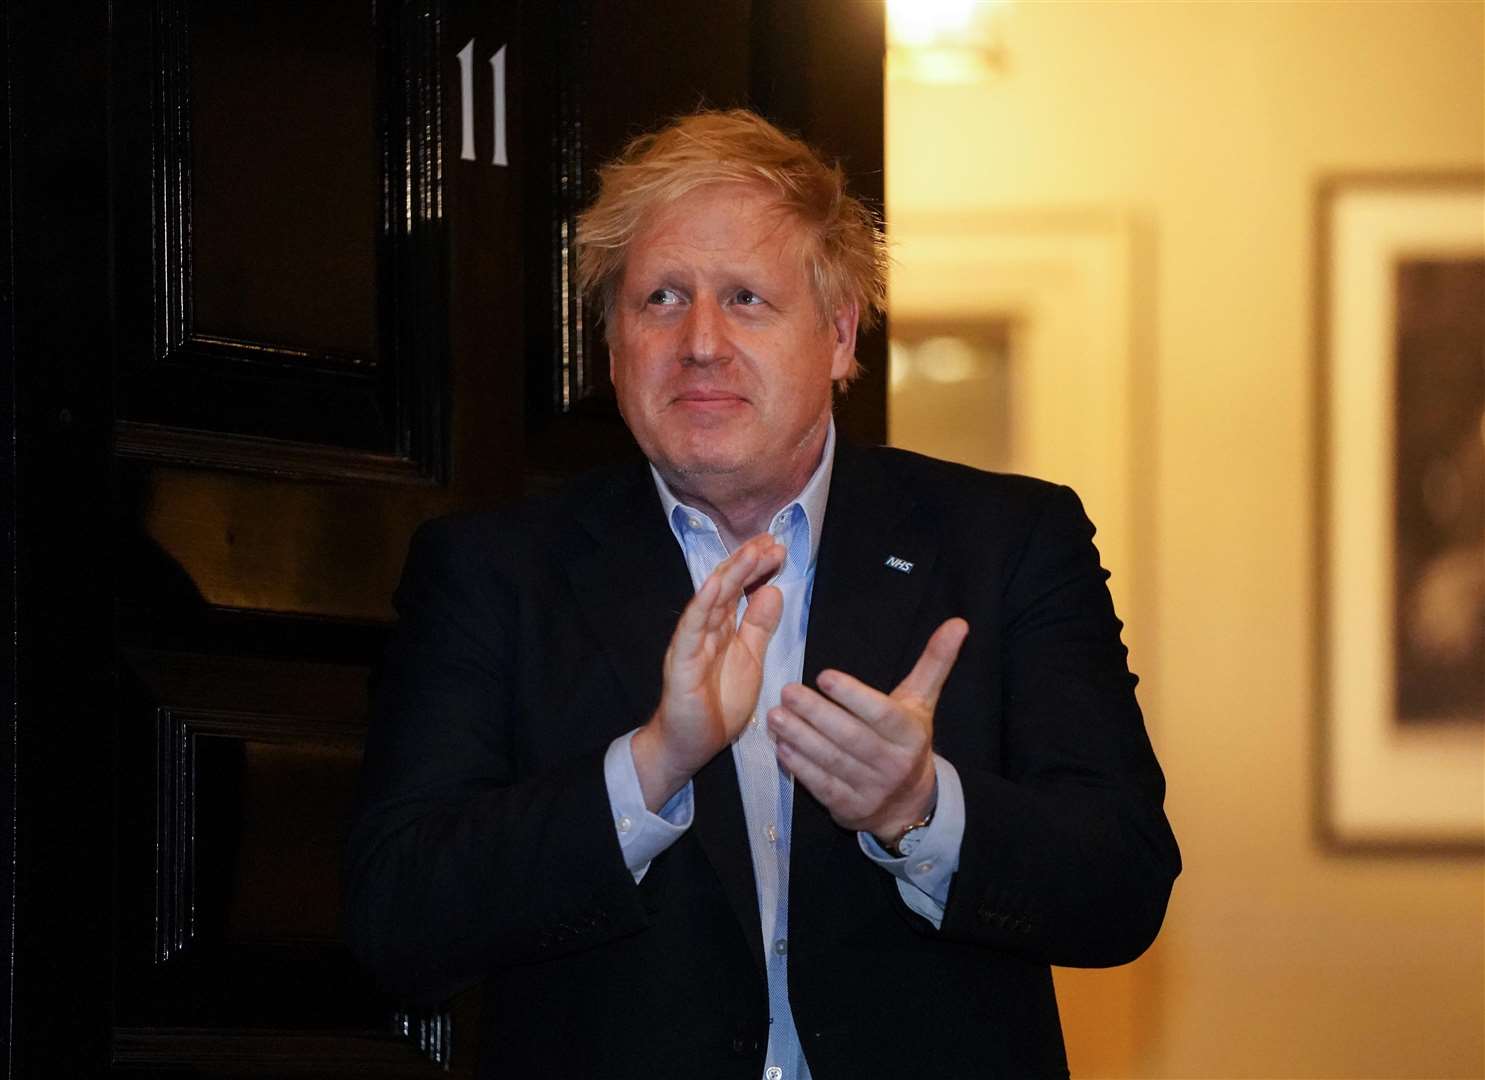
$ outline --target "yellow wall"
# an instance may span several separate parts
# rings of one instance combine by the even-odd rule
[[[1131,405],[1135,560],[1122,569],[1134,584],[1134,652],[1151,729],[1170,782],[1168,809],[1187,859],[1161,941],[1129,970],[1060,976],[1074,1075],[1156,1077],[1485,1077],[1485,872],[1479,859],[1346,857],[1319,851],[1312,832],[1315,467],[1313,198],[1318,179],[1332,172],[1485,167],[1485,6],[1479,3],[1014,3],[1005,16],[1006,72],[977,86],[929,86],[892,80],[888,94],[888,217],[905,265],[912,263],[914,221],[947,214],[1062,213],[1129,216],[1138,237],[1132,293],[1149,326],[1136,336],[1141,387]],[[894,442],[926,445],[932,433],[893,427]]]

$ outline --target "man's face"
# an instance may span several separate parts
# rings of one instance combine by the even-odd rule
[[[622,414],[643,451],[670,483],[691,492],[788,497],[802,486],[817,462],[831,406],[832,382],[848,372],[854,354],[855,308],[823,318],[800,257],[804,228],[763,190],[731,183],[699,189],[661,209],[640,229],[631,244],[610,317],[611,372]]]

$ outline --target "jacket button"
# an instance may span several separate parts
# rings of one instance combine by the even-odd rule
[[[738,1056],[745,1056],[746,1045],[744,1040],[740,1035],[732,1040],[732,1052]]]

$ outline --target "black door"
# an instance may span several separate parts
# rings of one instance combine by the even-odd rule
[[[634,449],[615,412],[603,345],[574,297],[573,224],[599,162],[639,130],[699,104],[749,104],[843,159],[861,194],[881,199],[883,6],[850,2],[561,3],[141,0],[129,3],[12,1],[4,18],[7,88],[3,337],[10,370],[5,454],[9,722],[3,745],[3,910],[9,978],[0,981],[9,1076],[470,1074],[473,997],[419,1013],[379,994],[337,943],[339,848],[359,760],[366,682],[391,618],[389,599],[411,529],[429,515],[511,499]],[[868,372],[842,406],[842,427],[869,442],[885,437],[885,347],[879,334],[860,350]]]

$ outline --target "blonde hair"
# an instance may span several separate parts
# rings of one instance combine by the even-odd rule
[[[704,186],[730,183],[759,184],[777,194],[780,206],[805,226],[804,260],[819,309],[824,319],[854,301],[862,329],[874,327],[885,304],[887,259],[884,234],[871,210],[846,190],[844,173],[837,162],[828,164],[811,148],[748,110],[705,110],[678,118],[660,130],[632,139],[616,159],[599,169],[599,196],[577,219],[578,283],[585,300],[607,320],[612,311],[630,244],[654,210]],[[859,374],[855,362],[843,383]]]

